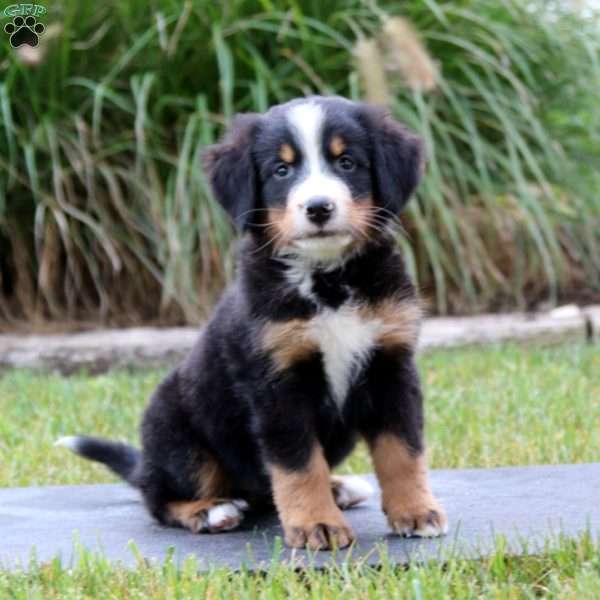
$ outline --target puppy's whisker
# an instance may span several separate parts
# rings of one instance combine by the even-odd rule
[[[362,219],[361,224],[365,229],[374,231],[382,234],[387,232],[391,228],[389,223],[385,222],[380,222],[367,218]]]
[[[379,213],[383,213],[387,215],[387,219],[389,219],[395,223],[401,224],[399,217],[394,213],[388,209],[384,207],[379,207],[373,206],[371,209],[374,213],[383,218]]]
[[[264,208],[255,208],[253,209],[249,209],[243,212],[238,216],[242,217],[245,216],[251,213],[260,212],[269,212],[270,209]]]
[[[276,251],[278,248],[278,243],[285,238],[283,232],[278,231],[268,239],[267,242],[262,245],[253,251],[252,253],[258,253],[263,250],[267,248],[272,243]],[[272,223],[271,226],[275,226],[275,223]]]
[[[368,231],[370,229],[380,232],[384,231],[378,226],[369,220],[367,215],[363,215],[355,221],[357,222],[351,225],[352,231],[362,239],[366,241],[370,238]]]
[[[376,224],[381,226],[385,229],[392,230],[399,230],[404,232],[404,227],[402,223],[399,219],[395,218],[386,217],[380,214],[372,213],[364,217],[371,223]]]
[[[388,222],[388,220],[380,216],[375,215],[366,213],[368,214],[359,215],[362,222],[380,225],[386,225]]]
[[[269,221],[265,223],[256,223],[252,225],[255,227],[261,227],[265,228],[270,227],[276,227],[277,225],[277,223],[273,221]]]
[[[253,253],[258,253],[263,250],[267,248],[270,244],[275,244],[280,236],[276,235],[277,236],[273,236],[267,240],[267,242],[262,245],[254,250]]]
[[[393,218],[397,218],[397,215],[393,212],[385,207],[383,206],[373,205],[370,207],[373,212],[383,212],[389,215]]]

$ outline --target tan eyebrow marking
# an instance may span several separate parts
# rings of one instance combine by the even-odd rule
[[[293,163],[295,159],[295,152],[293,148],[288,144],[286,143],[281,145],[279,153],[281,160],[287,163]]]
[[[330,150],[331,154],[335,157],[339,157],[346,149],[346,145],[343,139],[339,135],[334,135],[330,143]]]

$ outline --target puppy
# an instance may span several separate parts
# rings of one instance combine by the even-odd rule
[[[437,536],[447,531],[446,515],[430,491],[424,453],[422,396],[414,355],[421,315],[419,302],[393,238],[393,226],[416,186],[423,168],[422,143],[380,109],[335,97],[310,97],[275,106],[264,114],[238,115],[228,136],[205,152],[205,169],[216,198],[242,231],[237,277],[224,294],[187,359],[161,382],[144,414],[141,432],[143,450],[90,437],[67,437],[58,441],[83,457],[99,461],[140,490],[151,514],[161,523],[200,532],[226,531],[239,526],[248,508],[275,505],[289,546],[322,549],[349,546],[354,536],[341,510],[365,500],[371,489],[360,479],[331,476],[331,470],[351,452],[358,438],[366,440],[382,491],[383,509],[394,532],[408,536]]]

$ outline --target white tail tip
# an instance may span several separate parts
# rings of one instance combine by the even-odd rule
[[[78,452],[79,438],[76,436],[63,436],[58,439],[54,442],[54,446],[59,447],[65,447],[69,449],[74,452]]]

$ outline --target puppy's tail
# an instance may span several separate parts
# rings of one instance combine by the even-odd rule
[[[55,446],[63,446],[80,456],[103,464],[116,474],[133,486],[138,488],[137,474],[141,459],[141,452],[132,446],[122,443],[110,441],[88,436],[68,436],[60,438],[55,442]]]

